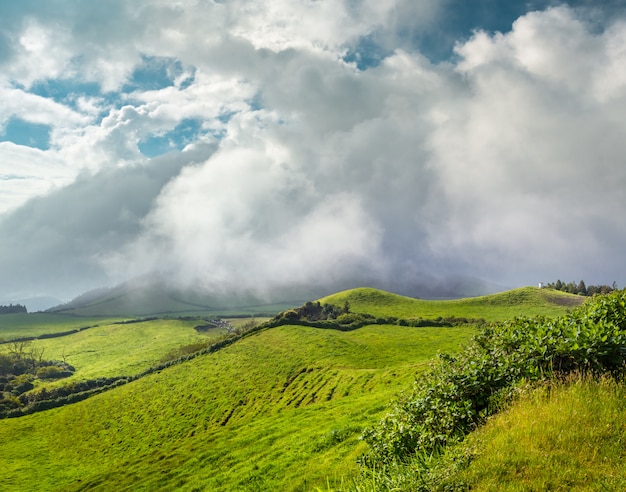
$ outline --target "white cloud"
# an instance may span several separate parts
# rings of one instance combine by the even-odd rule
[[[58,26],[47,26],[36,20],[32,19],[27,21],[15,44],[16,50],[14,62],[10,64],[7,71],[3,74],[4,78],[15,81],[28,88],[36,81],[45,78],[56,78],[67,73],[72,55],[71,51],[67,45],[69,34],[65,28]]]
[[[0,195],[0,215],[15,209],[35,196],[41,196],[72,182],[75,176],[74,172],[69,171],[57,157],[38,149],[16,145],[11,142],[0,142],[0,187],[2,191]]]
[[[559,271],[577,269],[582,273],[607,275],[615,246],[606,241],[606,237],[626,239],[626,226],[610,210],[626,206],[626,199],[620,189],[626,182],[626,174],[620,157],[626,150],[615,108],[624,108],[624,84],[615,83],[610,101],[599,89],[597,81],[615,57],[615,50],[606,48],[620,43],[624,26],[617,24],[600,34],[593,34],[567,9],[563,7],[529,14],[517,20],[509,34],[489,36],[481,31],[456,51],[464,58],[458,66],[468,84],[470,95],[447,108],[445,121],[433,134],[434,165],[440,172],[445,224],[433,228],[432,235],[439,251],[474,258],[484,255],[477,270],[491,264],[492,276],[509,271],[518,277],[531,274],[557,276]]]
[[[115,255],[105,260],[127,272],[130,264],[136,275],[159,269],[170,273],[180,282],[198,282],[212,288],[268,286],[302,284],[323,278],[331,282],[356,266],[372,269],[369,265],[378,254],[380,236],[377,226],[364,211],[357,196],[348,193],[320,194],[311,180],[303,171],[293,168],[288,150],[266,140],[246,149],[232,147],[223,149],[202,165],[187,168],[166,187],[146,220],[144,234],[121,256]]]
[[[79,125],[87,123],[88,119],[64,105],[55,102],[47,98],[32,94],[22,90],[9,87],[0,86],[0,103],[4,109],[0,115],[0,129],[12,117],[17,117],[28,122],[47,125]]]
[[[257,90],[255,86],[244,80],[233,77],[225,77],[217,75],[209,76],[197,71],[191,85],[183,89],[173,86],[154,91],[137,92],[129,95],[130,100],[143,102],[139,109],[145,112],[145,116],[153,122],[155,132],[173,129],[182,119],[193,118],[203,120],[216,131],[224,128],[218,118],[226,114],[249,110],[250,108],[247,102],[253,98]]]
[[[201,137],[219,147],[217,153],[171,154],[179,166],[145,194],[142,206],[129,215],[105,207],[107,217],[133,217],[133,228],[121,220],[124,241],[113,241],[81,258],[97,270],[104,265],[115,278],[160,269],[211,285],[280,285],[330,280],[374,278],[407,286],[443,274],[475,275],[510,284],[579,274],[592,283],[626,279],[626,269],[617,266],[626,232],[618,211],[626,206],[623,125],[626,103],[626,23],[615,21],[602,31],[591,28],[577,12],[563,6],[521,16],[508,33],[477,32],[456,48],[457,59],[434,66],[408,42],[442,14],[447,2],[370,1],[260,2],[239,0],[225,3],[165,0],[156,2],[113,2],[102,5],[83,4],[69,16],[36,17],[15,25],[16,52],[30,49],[35,60],[48,54],[50,59],[37,65],[23,59],[4,63],[15,83],[0,95],[12,112],[53,126],[51,151],[26,153],[7,143],[0,152],[13,152],[15,164],[44,179],[45,187],[25,187],[20,201],[80,175],[72,193],[93,188],[104,179],[106,193],[123,203],[134,197],[113,193],[112,176],[147,175],[154,162],[142,156],[136,144],[149,136],[165,135],[185,119],[201,120],[201,129],[223,138]],[[119,91],[142,61],[150,57],[172,57],[181,73],[167,73],[174,81],[170,87],[122,94],[81,95],[73,98],[73,108],[26,93],[32,81],[69,75],[79,81],[98,81],[105,91]],[[368,34],[384,45],[386,57],[377,66],[360,71],[340,57]],[[59,32],[59,44],[48,51],[42,41]],[[4,201],[7,210],[17,194],[16,184]],[[57,171],[47,175],[42,168],[54,161]],[[115,220],[107,220],[111,238],[116,237]],[[57,239],[55,253],[63,255],[62,241]],[[187,151],[203,148],[197,141]]]

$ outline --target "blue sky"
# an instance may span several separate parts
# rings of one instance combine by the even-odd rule
[[[475,30],[484,30],[488,32],[508,32],[514,20],[530,11],[539,10],[563,3],[543,0],[514,0],[503,2],[496,0],[469,1],[465,0],[450,0],[442,3],[442,11],[434,20],[431,25],[414,27],[410,22],[397,32],[402,46],[419,51],[436,64],[455,58],[454,49],[456,44],[470,38]],[[112,91],[103,91],[96,81],[83,81],[80,77],[37,80],[28,90],[29,93],[41,96],[76,109],[76,100],[80,97],[92,98],[99,97],[108,102],[107,111],[112,107],[120,108],[128,101],[127,97],[138,91],[155,91],[175,86],[177,77],[185,76],[179,87],[183,89],[193,83],[193,72],[186,73],[181,60],[174,57],[140,54],[140,59],[121,85]],[[346,43],[346,53],[343,59],[363,70],[377,66],[397,48],[397,43],[390,44],[381,33],[375,30]],[[146,136],[139,144],[140,153],[150,158],[174,150],[180,150],[203,131],[198,120],[188,119],[169,131]],[[50,126],[14,117],[5,124],[0,140],[45,150],[49,148]],[[622,2],[605,2],[592,21],[601,24],[610,15],[621,12]],[[574,8],[582,8],[600,4],[583,0],[570,0],[567,4]],[[101,117],[108,113],[103,111]]]
[[[623,208],[625,138],[622,134],[626,104],[626,6],[624,1],[366,0],[181,2],[110,0],[106,2],[35,0],[0,3],[0,228],[0,302],[45,295],[67,300],[83,291],[157,271],[168,273],[179,285],[271,291],[292,285],[343,286],[368,284],[416,295],[452,295],[556,280],[626,284],[626,261],[622,261],[626,223],[606,210]]]

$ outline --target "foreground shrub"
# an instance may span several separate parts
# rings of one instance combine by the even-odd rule
[[[377,427],[365,431],[362,437],[370,445],[370,454],[363,459],[366,464],[387,464],[403,460],[415,454],[433,452],[452,442],[459,441],[470,431],[499,409],[502,403],[508,400],[516,385],[523,381],[535,381],[554,375],[563,375],[575,371],[596,373],[615,372],[623,368],[626,357],[626,291],[617,291],[609,295],[595,298],[570,314],[554,319],[538,318],[521,318],[484,327],[465,350],[456,357],[442,355],[433,364],[430,371],[416,382],[412,392],[401,398]]]

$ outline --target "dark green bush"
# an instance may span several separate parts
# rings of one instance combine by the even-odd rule
[[[12,393],[16,395],[29,391],[34,388],[34,386],[31,381],[32,381],[32,376],[28,374],[22,374],[17,376],[13,379],[9,381],[10,388]]]
[[[42,366],[37,369],[35,374],[38,378],[43,379],[57,379],[67,377],[72,375],[72,372],[64,368],[57,365],[50,365],[46,366]]]
[[[441,356],[434,362],[430,371],[416,382],[413,391],[399,400],[377,427],[365,431],[362,437],[369,444],[371,452],[364,460],[370,463],[393,463],[417,452],[431,452],[451,442],[460,440],[469,432],[497,410],[521,381],[536,381],[552,375],[563,375],[573,371],[600,373],[622,371],[626,358],[626,291],[617,291],[609,295],[594,298],[570,314],[554,319],[540,318],[521,318],[484,327],[462,353],[455,357]]]

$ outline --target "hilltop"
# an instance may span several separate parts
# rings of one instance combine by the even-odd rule
[[[370,314],[376,317],[422,318],[453,317],[480,319],[491,321],[507,319],[523,315],[542,315],[551,316],[561,314],[568,309],[582,304],[587,298],[550,289],[540,289],[536,287],[523,287],[496,294],[452,300],[426,300],[407,297],[371,288],[360,288],[348,290],[321,298],[318,302],[343,306],[347,301],[352,312]]]

